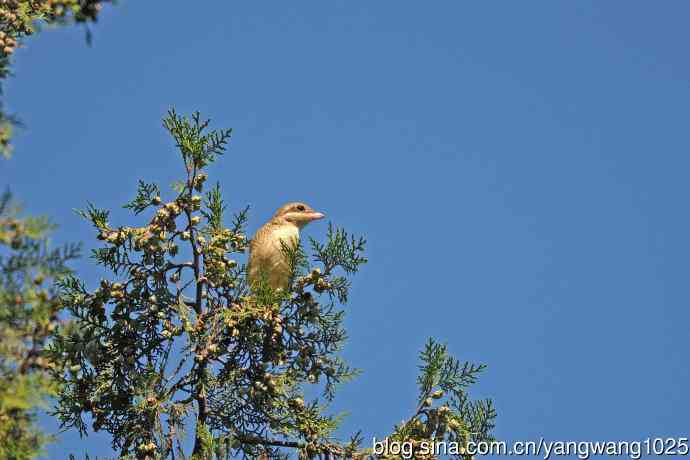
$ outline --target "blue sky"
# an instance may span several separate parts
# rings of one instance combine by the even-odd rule
[[[61,228],[55,240],[95,242],[90,227],[71,211],[91,201],[101,207],[118,208],[134,194],[139,177],[168,185],[180,175],[180,163],[159,121],[170,105],[185,113],[198,109],[218,126],[235,128],[228,155],[211,169],[211,180],[220,180],[232,208],[251,205],[250,234],[285,201],[302,200],[327,213],[332,221],[368,238],[370,262],[356,278],[347,317],[350,338],[343,355],[364,373],[342,389],[333,410],[348,410],[343,434],[362,429],[367,438],[383,435],[414,408],[417,353],[429,335],[446,342],[457,357],[489,365],[472,395],[494,398],[499,414],[496,436],[502,439],[623,440],[689,435],[690,415],[688,350],[690,311],[690,221],[687,203],[690,192],[690,62],[687,57],[690,7],[687,2],[464,2],[456,1],[200,2],[123,0],[119,6],[106,9],[94,32],[94,47],[86,47],[82,29],[48,30],[16,53],[15,77],[5,85],[6,107],[19,113],[28,127],[16,141],[16,157],[0,169],[0,183],[8,183],[30,213],[47,213]],[[108,437],[65,434],[48,452],[52,460],[70,454],[109,455]],[[91,282],[100,274],[87,258],[75,266]],[[324,237],[326,225],[318,222],[305,231],[309,236]],[[118,209],[112,221],[126,226],[137,222]]]

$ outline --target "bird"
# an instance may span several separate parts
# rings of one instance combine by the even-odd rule
[[[290,273],[289,263],[282,244],[295,247],[299,241],[301,229],[308,224],[325,217],[323,213],[316,211],[305,203],[299,202],[292,202],[286,204],[278,209],[270,220],[259,229],[251,240],[249,248],[249,260],[247,268],[248,279],[250,286],[256,285],[263,277],[270,288],[287,290]]]

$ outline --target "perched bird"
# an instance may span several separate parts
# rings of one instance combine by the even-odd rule
[[[278,209],[272,218],[257,231],[250,244],[250,251],[248,267],[248,277],[250,284],[256,283],[264,276],[269,286],[275,289],[279,288],[286,289],[290,273],[289,263],[283,249],[283,245],[294,246],[299,240],[301,228],[313,221],[324,218],[324,214],[315,211],[308,205],[298,202],[293,202],[285,205]]]

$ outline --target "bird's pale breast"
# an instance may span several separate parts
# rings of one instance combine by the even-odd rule
[[[299,239],[299,229],[294,225],[289,224],[277,225],[268,224],[260,229],[252,242],[248,271],[250,280],[257,280],[262,276],[266,276],[269,283],[273,288],[286,288],[289,276],[289,265],[284,253],[281,241],[285,244],[290,245],[294,245]]]

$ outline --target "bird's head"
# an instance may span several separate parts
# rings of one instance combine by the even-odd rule
[[[273,220],[282,223],[289,223],[298,226],[300,229],[312,221],[321,219],[326,216],[323,213],[317,212],[309,206],[304,203],[298,202],[293,202],[283,206],[277,211],[273,217]]]

